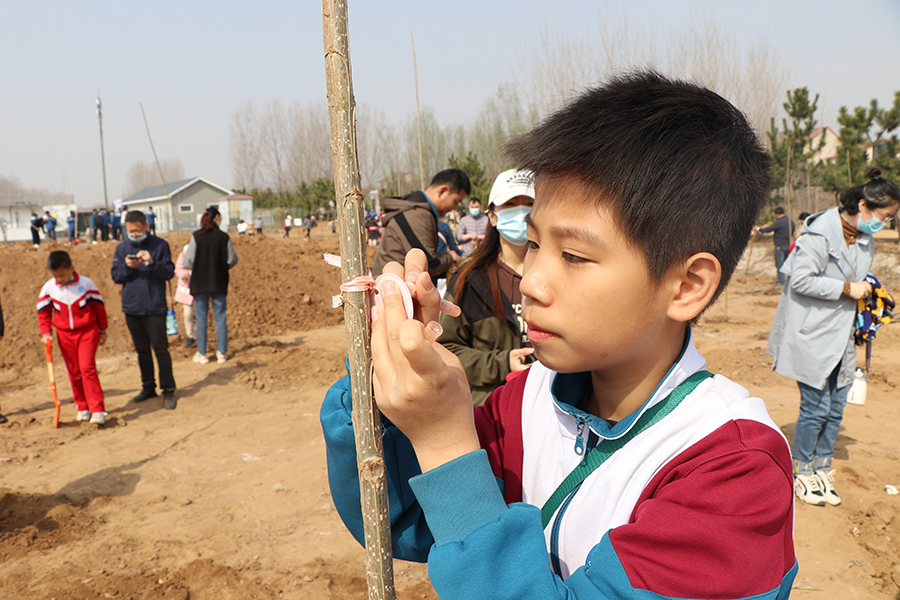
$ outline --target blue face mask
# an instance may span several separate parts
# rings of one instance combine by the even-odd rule
[[[531,210],[531,206],[517,206],[512,208],[502,209],[496,211],[498,222],[496,227],[501,236],[509,243],[516,246],[524,246],[527,242],[527,226],[525,222],[525,217]]]
[[[860,217],[857,226],[858,231],[871,235],[883,229],[884,223],[874,213],[872,219],[868,221],[864,221],[860,215]]]
[[[147,238],[147,234],[145,233],[138,237],[128,236],[129,240],[133,242],[134,243],[140,243],[146,239]]]
[[[469,214],[474,217],[476,217],[480,215],[482,211],[478,208],[472,208],[470,209],[469,210]]]

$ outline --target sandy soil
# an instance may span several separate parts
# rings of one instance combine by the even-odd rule
[[[0,598],[76,600],[103,598],[186,600],[262,598],[365,598],[364,553],[341,525],[328,494],[323,441],[317,418],[320,401],[331,382],[341,375],[346,344],[340,310],[331,310],[330,297],[339,283],[339,271],[320,262],[322,251],[337,252],[337,239],[323,230],[311,241],[234,237],[241,263],[234,270],[229,298],[230,362],[198,366],[176,338],[172,338],[179,403],[176,411],[165,411],[155,399],[137,406],[126,403],[139,387],[139,372],[120,310],[118,289],[108,277],[113,244],[72,248],[76,269],[97,281],[111,317],[110,341],[97,356],[111,420],[102,428],[74,422],[75,412],[60,356],[56,368],[64,414],[59,430],[52,427],[52,406],[33,308],[39,288],[49,276],[43,267],[47,252],[23,243],[0,246],[0,282],[7,334],[0,344],[0,401],[10,422],[0,429]],[[887,327],[876,339],[868,403],[847,408],[835,462],[844,504],[838,508],[797,505],[796,546],[800,567],[794,598],[900,598],[900,497],[885,494],[885,483],[900,486],[900,407],[896,401],[900,372],[900,327]],[[697,332],[698,344],[714,371],[726,374],[765,399],[775,420],[790,439],[799,401],[795,383],[772,373],[763,349],[777,299],[769,240],[757,240],[748,270],[746,258],[725,297],[708,312]],[[396,561],[395,574],[399,598],[435,598],[424,566]],[[900,292],[900,251],[891,232],[879,245],[875,271],[892,290]]]

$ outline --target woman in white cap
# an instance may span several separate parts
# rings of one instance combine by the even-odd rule
[[[521,294],[519,290],[527,246],[525,218],[534,203],[533,175],[528,171],[509,170],[500,174],[495,181],[490,194],[487,215],[490,221],[483,241],[450,281],[446,297],[460,306],[462,313],[458,318],[442,314],[439,320],[444,332],[437,340],[459,357],[465,369],[475,404],[482,404],[494,389],[528,366],[533,351],[527,339],[526,326],[521,316]]]

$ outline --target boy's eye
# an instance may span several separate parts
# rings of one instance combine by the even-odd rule
[[[535,250],[539,249],[539,245],[535,242],[529,239],[526,243],[526,248],[529,250]]]
[[[564,261],[571,264],[578,264],[587,262],[587,260],[581,257],[571,254],[567,252],[563,252],[562,255]]]

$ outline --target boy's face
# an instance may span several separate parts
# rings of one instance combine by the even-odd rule
[[[534,206],[528,218],[528,247],[521,286],[523,301],[523,317],[528,327],[528,336],[541,363],[558,372],[591,372],[613,374],[619,380],[639,368],[654,351],[654,342],[664,328],[668,303],[664,285],[651,279],[643,253],[626,241],[610,210],[591,201],[581,201],[587,192],[577,183],[565,179],[543,184],[539,177]]]
[[[73,276],[74,267],[65,267],[57,269],[51,270],[51,273],[54,278],[60,285],[64,285],[68,284],[71,280]]]

